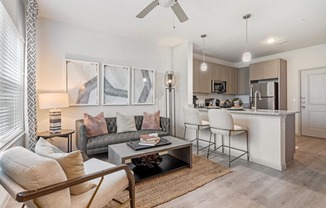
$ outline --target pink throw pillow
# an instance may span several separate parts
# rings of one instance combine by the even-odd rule
[[[143,117],[143,121],[141,129],[143,130],[146,129],[150,129],[161,130],[160,123],[160,111],[158,111],[153,114],[145,112],[144,113]]]
[[[86,127],[86,131],[87,137],[92,137],[101,135],[109,133],[108,132],[107,125],[105,120],[103,112],[101,112],[96,116],[94,117],[86,113],[84,113],[84,124]]]

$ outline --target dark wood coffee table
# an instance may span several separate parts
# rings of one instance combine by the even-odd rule
[[[108,158],[110,163],[117,165],[126,163],[134,173],[136,181],[151,177],[156,175],[161,174],[177,169],[184,167],[192,168],[192,144],[185,140],[170,136],[165,136],[165,138],[173,144],[141,150],[136,151],[130,147],[125,143],[116,144],[108,146]],[[162,163],[158,166],[153,168],[137,167],[131,163],[127,163],[130,159],[147,155],[154,154],[159,152],[163,159]]]

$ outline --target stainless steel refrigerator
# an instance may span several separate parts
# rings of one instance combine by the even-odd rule
[[[251,107],[253,107],[254,103],[255,91],[259,91],[261,95],[261,100],[259,100],[259,96],[257,94],[257,109],[263,109],[278,110],[278,83],[273,81],[272,81],[267,82],[251,83],[250,98]]]

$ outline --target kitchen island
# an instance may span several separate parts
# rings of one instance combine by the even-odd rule
[[[298,111],[270,110],[255,110],[248,109],[244,110],[229,110],[233,117],[235,124],[237,124],[247,128],[249,135],[249,143],[250,161],[258,163],[281,171],[286,169],[288,163],[289,163],[294,159],[295,147],[295,114]],[[234,136],[232,140],[232,146],[244,149],[246,148],[245,135]],[[204,120],[208,120],[208,113],[209,109],[199,109]],[[236,151],[232,151],[231,154],[235,156],[240,154]],[[217,137],[217,143],[220,144],[221,140]],[[208,132],[202,136],[207,138]],[[229,142],[226,138],[224,142]]]

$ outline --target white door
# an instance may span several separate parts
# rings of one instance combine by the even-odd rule
[[[301,118],[302,130],[302,135],[324,138],[326,138],[326,67],[324,68],[309,70],[305,70],[301,71],[301,106],[302,114]]]

